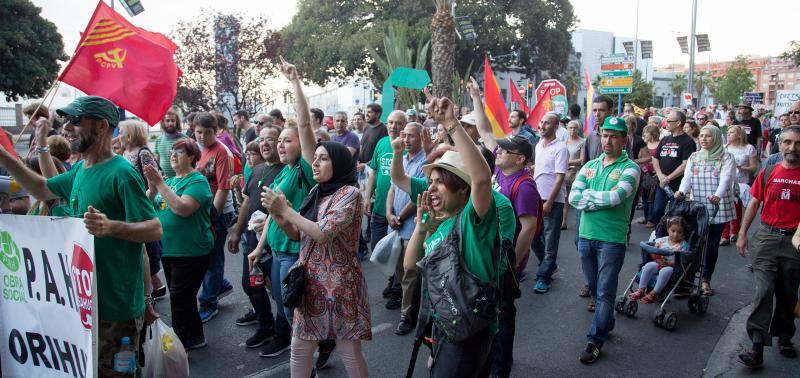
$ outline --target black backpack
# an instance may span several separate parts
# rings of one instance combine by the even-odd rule
[[[482,330],[497,319],[500,291],[496,275],[488,282],[484,283],[467,268],[461,249],[461,212],[455,218],[454,226],[439,246],[417,263],[425,279],[424,283],[427,294],[427,304],[430,308],[433,325],[444,334],[446,340],[455,342],[465,340]],[[496,246],[492,252],[494,268],[499,271],[501,252],[501,246]]]

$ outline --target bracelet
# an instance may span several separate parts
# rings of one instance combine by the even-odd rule
[[[44,147],[37,147],[37,152],[41,153],[45,153],[50,151],[49,145]]]
[[[150,295],[146,295],[144,299],[144,301],[145,305],[149,305],[153,306],[155,302],[154,303],[154,299]]]
[[[455,121],[451,123],[450,126],[445,126],[445,129],[448,134],[452,134],[453,130],[461,123],[459,121]]]

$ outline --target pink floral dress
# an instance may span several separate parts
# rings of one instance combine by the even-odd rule
[[[307,259],[305,271],[306,279],[304,297],[300,306],[295,309],[293,324],[293,336],[303,340],[368,340],[372,339],[370,312],[367,288],[357,253],[358,243],[361,225],[362,200],[358,187],[344,186],[333,194],[322,199],[318,207],[318,225],[326,238],[326,243],[318,243],[305,234],[301,234],[300,261]]]

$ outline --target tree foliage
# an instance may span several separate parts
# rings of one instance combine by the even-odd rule
[[[283,54],[296,63],[308,79],[319,84],[340,80],[356,74],[366,74],[378,87],[381,83],[377,67],[368,57],[363,41],[380,48],[381,41],[391,24],[399,22],[408,25],[413,49],[419,48],[414,42],[431,40],[431,21],[436,9],[433,1],[406,0],[390,1],[358,0],[337,1],[319,0],[299,0],[297,13],[290,24],[281,31]],[[568,0],[514,0],[500,1],[464,0],[458,2],[455,11],[457,17],[470,16],[477,38],[473,41],[455,39],[454,72],[465,72],[470,65],[474,68],[480,67],[484,52],[496,56],[520,51],[519,63],[529,73],[545,70],[557,75],[565,69],[571,45],[570,31],[576,22],[572,6]]]
[[[725,72],[710,88],[714,97],[718,103],[727,104],[734,104],[738,102],[743,92],[750,91],[754,88],[755,84],[752,73],[748,70],[746,57],[739,55]]]
[[[244,110],[253,115],[274,102],[274,97],[265,85],[265,80],[275,74],[277,67],[276,62],[280,39],[279,34],[267,27],[267,19],[263,17],[247,18],[238,14],[231,14],[204,12],[201,18],[179,23],[171,35],[173,40],[180,47],[176,52],[176,62],[183,72],[178,84],[178,89],[175,102],[185,110],[202,110],[219,109],[231,115],[237,110]],[[224,32],[218,27],[215,33],[215,25],[225,25]]]
[[[21,97],[42,97],[51,86],[59,73],[59,61],[68,60],[63,51],[64,47],[62,39],[54,24],[40,16],[41,8],[35,6],[28,0],[6,0],[0,7],[0,63],[0,92],[4,93],[8,101],[15,101]]]
[[[685,91],[688,85],[686,75],[683,73],[677,73],[673,78],[670,84],[670,88],[675,96],[680,98]]]
[[[633,76],[633,82],[632,93],[623,95],[623,103],[633,103],[640,107],[648,107],[653,106],[653,97],[654,83],[651,81],[645,81],[642,76],[642,72],[639,70],[635,70]]]
[[[780,58],[790,60],[794,63],[795,66],[800,66],[800,41],[791,41],[789,49],[787,51],[780,55]]]
[[[408,27],[403,24],[396,24],[390,26],[386,35],[383,40],[383,54],[375,47],[367,45],[370,56],[375,62],[383,82],[397,67],[406,67],[425,70],[430,43],[425,41],[420,41],[415,45],[420,46],[418,50],[413,48],[409,43],[408,36]],[[398,88],[396,92],[397,107],[404,110],[408,107],[415,107],[419,101],[421,92],[404,88]]]

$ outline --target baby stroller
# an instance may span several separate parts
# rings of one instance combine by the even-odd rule
[[[691,250],[677,252],[656,248],[653,242],[641,242],[642,260],[638,270],[623,293],[615,302],[615,310],[619,313],[631,318],[635,316],[638,310],[638,302],[629,300],[627,295],[633,291],[632,284],[639,281],[642,266],[652,260],[650,254],[657,254],[666,256],[675,255],[674,270],[665,288],[659,295],[660,306],[655,311],[653,320],[655,325],[669,331],[673,330],[677,323],[677,314],[672,311],[666,311],[667,304],[672,300],[676,292],[688,293],[688,305],[690,312],[700,314],[706,313],[709,305],[709,297],[700,294],[700,276],[704,259],[710,218],[704,204],[696,201],[675,201],[674,205],[668,210],[655,229],[655,237],[667,236],[666,220],[671,217],[680,216],[686,220],[688,227],[684,234]],[[648,292],[654,287],[656,278],[654,277],[646,284]],[[711,217],[715,215],[718,210],[716,206]]]

